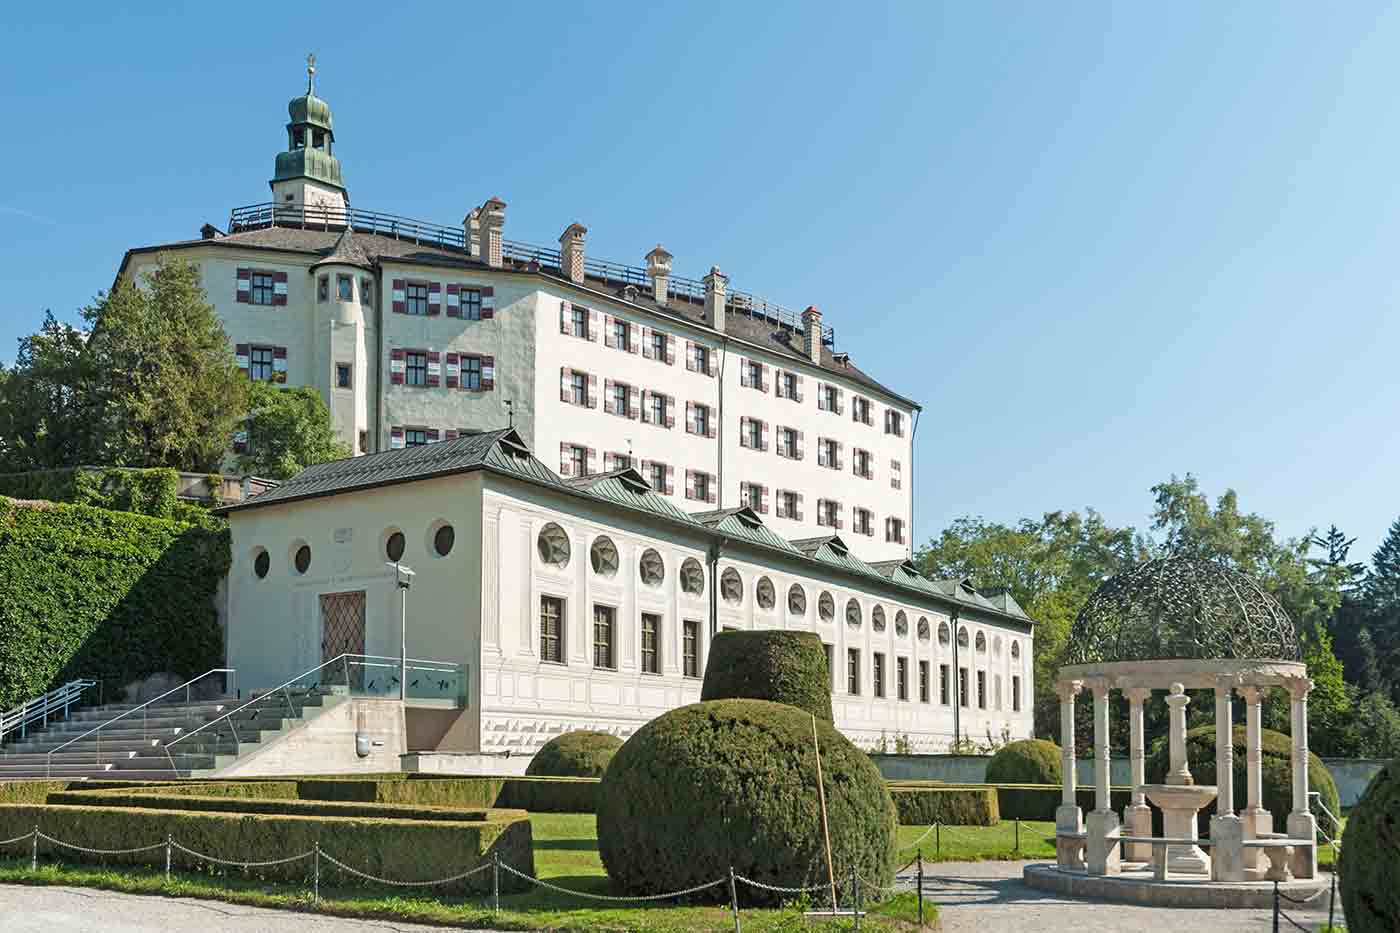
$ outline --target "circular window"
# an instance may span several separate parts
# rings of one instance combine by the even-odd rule
[[[975,649],[978,654],[985,654],[987,650],[987,643],[984,634],[980,632],[978,632],[975,638]]]
[[[256,554],[253,564],[254,573],[258,579],[262,579],[266,577],[270,569],[270,554],[264,549],[259,549]]]
[[[765,576],[759,580],[756,589],[756,600],[760,609],[772,610],[776,604],[776,593],[774,585],[770,579]]]
[[[807,604],[805,592],[801,586],[795,584],[789,589],[788,600],[788,608],[790,613],[796,616],[805,616]]]
[[[294,566],[299,574],[305,574],[308,570],[311,564],[311,550],[309,545],[303,544],[296,550],[294,558]]]
[[[619,566],[619,557],[617,549],[611,539],[606,536],[601,536],[594,541],[590,551],[590,558],[593,570],[601,576],[612,578],[616,573]]]
[[[655,549],[649,548],[642,555],[640,561],[640,571],[642,582],[650,586],[659,586],[664,580],[664,563],[660,554]]]
[[[818,610],[821,621],[830,623],[834,620],[835,612],[835,604],[833,596],[828,592],[823,592],[819,598]]]
[[[907,637],[908,631],[908,621],[906,613],[902,610],[898,610],[895,619],[895,632],[900,637]]]
[[[931,635],[930,624],[926,617],[921,617],[917,625],[917,634],[920,641],[928,641]]]
[[[886,628],[886,618],[884,610],[882,606],[876,605],[872,612],[872,626],[875,632],[884,632]]]
[[[680,581],[682,590],[686,593],[695,596],[703,595],[705,587],[705,575],[701,565],[695,558],[688,558],[683,562],[680,572]]]
[[[957,634],[957,638],[958,646],[962,648],[968,647],[969,643],[969,639],[968,630],[964,627],[960,627]]]
[[[941,622],[938,631],[938,641],[940,645],[945,646],[949,645],[951,637],[951,630],[946,622]]]
[[[742,601],[743,585],[740,575],[733,567],[726,569],[721,576],[720,592],[725,601],[731,604],[737,605]]]
[[[856,599],[852,598],[848,601],[846,608],[846,621],[848,625],[853,628],[859,628],[862,624],[862,614],[860,605]]]
[[[568,536],[557,523],[548,523],[539,532],[537,546],[540,558],[543,563],[560,568],[567,567],[571,554],[571,548]]]
[[[455,532],[453,526],[445,524],[437,529],[434,535],[434,552],[441,557],[445,557],[450,553],[455,543]]]
[[[385,551],[386,555],[390,561],[395,562],[400,561],[404,553],[405,547],[405,535],[400,531],[395,531],[388,536],[385,545]]]

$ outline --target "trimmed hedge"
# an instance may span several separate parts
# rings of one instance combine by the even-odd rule
[[[890,783],[890,791],[931,789],[942,790],[994,790],[997,798],[997,807],[1000,818],[1006,820],[1012,819],[1046,821],[1053,821],[1063,793],[1061,785],[951,784],[936,782],[895,781]],[[1110,791],[1111,808],[1119,812],[1131,802],[1131,787],[1112,787]],[[1076,802],[1085,813],[1095,808],[1096,798],[1094,787],[1077,786]]]
[[[1286,819],[1292,808],[1291,738],[1273,730],[1263,729],[1261,738],[1263,799],[1260,804],[1271,813],[1275,832],[1286,832]],[[1188,763],[1195,783],[1205,785],[1216,785],[1215,726],[1211,724],[1189,730],[1186,734]],[[1322,802],[1333,815],[1341,813],[1338,791],[1330,773],[1316,753],[1309,752],[1309,789],[1320,793]],[[1246,726],[1235,726],[1233,732],[1233,765],[1234,799],[1238,811],[1247,805]],[[1159,742],[1146,760],[1146,783],[1162,783],[1169,767],[1169,749],[1166,742]],[[1208,833],[1209,818],[1217,812],[1213,802],[1199,812],[1198,819],[1201,835]],[[1316,813],[1319,828],[1335,838],[1339,829],[1324,813]],[[1160,827],[1160,813],[1154,809],[1154,827]]]
[[[472,809],[385,804],[285,799],[268,799],[162,794],[127,793],[119,791],[97,792],[70,791],[50,794],[46,802],[51,805],[121,807],[208,812],[275,814],[303,816],[360,817],[383,819],[441,820],[478,822],[525,818],[529,815],[521,809]]]
[[[124,685],[161,671],[191,677],[219,665],[224,650],[212,597],[231,564],[228,530],[213,532],[172,521],[78,505],[34,505],[0,498],[0,672],[0,708],[9,708],[70,679],[82,676],[100,678],[110,685]]]
[[[1038,739],[1026,739],[1010,743],[998,750],[987,765],[985,781],[990,784],[1040,784],[1059,785],[1062,781],[1061,747],[1052,742]]]
[[[0,495],[16,499],[37,500],[83,505],[162,518],[174,518],[178,501],[179,473],[172,468],[115,468],[79,467],[0,474]]]
[[[412,804],[430,806],[515,808],[536,812],[596,813],[599,780],[595,778],[480,777],[446,778],[414,775],[412,780],[303,780],[298,782],[298,795],[304,799]]]
[[[493,852],[516,869],[533,875],[532,828],[524,814],[495,821],[397,819],[161,810],[140,807],[11,805],[0,805],[0,835],[7,838],[27,833],[37,825],[46,834],[69,843],[94,848],[116,849],[138,847],[164,841],[168,834],[188,848],[229,860],[268,860],[310,851],[318,842],[322,850],[358,870],[396,880],[426,880],[458,873],[489,861]],[[78,859],[110,863],[165,865],[165,847],[144,852],[110,856],[91,856],[41,841],[39,851],[71,861]],[[257,869],[262,877],[305,882],[311,880],[312,858]],[[492,872],[484,872],[433,890],[462,892],[491,890]],[[361,886],[367,883],[321,860],[322,882]],[[208,870],[209,865],[175,849],[173,865]],[[508,872],[500,872],[501,889],[524,890],[526,884]]]
[[[9,804],[44,803],[53,794],[65,791],[74,786],[82,786],[83,782],[63,780],[19,780],[0,782],[0,804]]]
[[[889,790],[897,812],[900,824],[925,826],[930,824],[992,826],[1000,821],[997,790],[993,788],[944,788],[891,786]]]
[[[613,756],[623,743],[620,738],[603,732],[580,730],[561,734],[548,742],[533,756],[526,770],[526,776],[601,777]]]
[[[761,630],[720,632],[712,641],[703,682],[701,700],[754,699],[783,703],[806,711],[827,722],[834,722],[825,649],[819,636],[812,632]]]
[[[1352,933],[1393,933],[1400,910],[1400,761],[1393,761],[1374,776],[1350,815],[1337,869],[1347,927]]]
[[[635,894],[654,894],[686,888],[726,876],[731,866],[736,873],[768,885],[801,886],[826,882],[827,869],[812,743],[813,718],[805,709],[761,700],[732,699],[697,703],[669,711],[640,728],[617,753],[601,782],[598,807],[598,849],[609,876],[622,891]],[[888,886],[893,878],[897,825],[894,805],[875,764],[827,721],[818,721],[831,846],[839,879],[855,871],[868,883]],[[749,889],[744,896],[746,903],[777,903],[788,895]],[[720,887],[698,896],[708,899],[727,899],[729,891]]]

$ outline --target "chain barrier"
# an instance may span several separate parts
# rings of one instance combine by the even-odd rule
[[[13,839],[0,841],[0,846],[10,845],[15,843],[29,840],[35,835],[35,831],[31,831],[24,835]]]
[[[134,854],[163,848],[167,845],[165,841],[146,846],[121,849],[100,849],[86,847],[62,841],[37,830],[32,835],[62,847],[90,854],[103,855],[117,855]]]
[[[493,863],[486,863],[475,868],[458,874],[441,879],[426,881],[399,881],[375,876],[358,870],[340,861],[322,850],[321,857],[339,868],[363,879],[398,887],[429,887],[456,881],[472,876],[493,867]],[[309,852],[308,856],[314,854]]]
[[[314,850],[283,858],[263,861],[234,861],[226,860],[190,849],[171,839],[170,846],[196,858],[225,866],[244,868],[266,867],[288,863],[309,858],[314,855]]]
[[[939,828],[939,824],[936,823],[929,826],[927,830],[917,839],[908,845],[900,846],[898,851],[907,851],[916,848]]]
[[[739,881],[761,890],[766,890],[778,893],[791,894],[810,893],[830,890],[830,883],[824,883],[801,887],[790,887],[768,884],[751,879],[736,873],[735,880]]]
[[[607,902],[647,902],[678,898],[724,884],[729,879],[721,879],[679,891],[662,894],[638,896],[617,896],[578,891],[562,887],[516,870],[508,864],[501,862],[500,868],[530,883],[561,893]]]

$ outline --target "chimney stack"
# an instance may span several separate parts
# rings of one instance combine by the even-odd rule
[[[726,291],[729,278],[721,272],[718,266],[712,266],[710,272],[704,277],[706,317],[711,326],[722,335],[725,331]]]
[[[480,220],[481,208],[472,208],[464,219],[463,223],[464,231],[464,243],[467,254],[473,258],[480,258],[481,254],[480,231],[481,225]]]
[[[804,349],[811,361],[815,364],[820,364],[821,358],[821,312],[814,306],[810,306],[802,312],[801,317],[804,335]]]
[[[492,197],[485,202],[479,210],[480,244],[480,257],[489,267],[498,268],[503,266],[502,237],[506,203],[497,197]]]
[[[672,267],[672,255],[659,244],[646,255],[647,270],[652,282],[653,301],[662,307],[668,304],[669,280]]]
[[[560,247],[560,272],[576,284],[583,284],[585,277],[585,240],[587,229],[578,223],[572,223],[564,230],[559,239]]]

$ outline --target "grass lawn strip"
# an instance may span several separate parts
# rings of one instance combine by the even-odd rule
[[[661,933],[691,933],[729,927],[733,919],[728,906],[675,906],[665,902],[644,906],[614,907],[538,887],[527,893],[500,895],[501,912],[492,913],[489,896],[434,897],[368,894],[364,889],[335,887],[335,872],[323,863],[320,903],[305,888],[258,879],[256,872],[176,872],[167,884],[162,872],[141,868],[110,868],[54,863],[47,855],[36,873],[30,871],[28,857],[10,858],[17,845],[0,864],[0,882],[73,885],[140,894],[203,898],[253,906],[313,912],[337,916],[395,920],[472,928],[572,931],[657,931]],[[590,814],[532,814],[537,876],[560,886],[592,894],[613,894],[596,848],[596,819]],[[853,926],[849,920],[807,920],[802,912],[817,905],[801,896],[776,909],[742,909],[741,916],[745,931],[847,930]],[[890,931],[916,931],[917,897],[910,891],[868,908],[863,929]],[[924,830],[918,827],[902,827],[900,841],[916,839]],[[937,914],[933,904],[925,900],[925,923],[932,925]],[[914,855],[901,853],[905,862]]]

